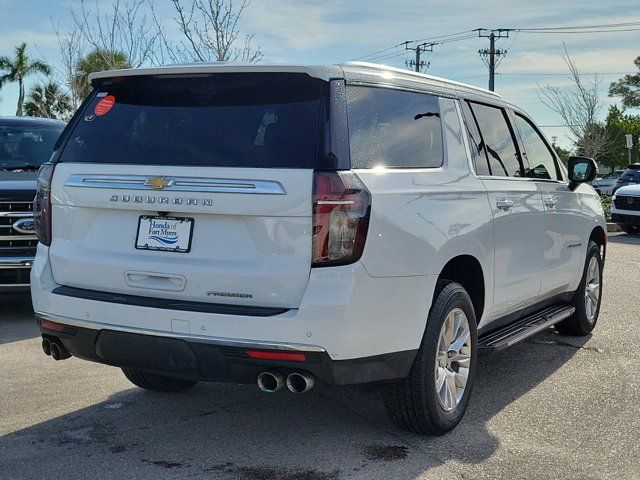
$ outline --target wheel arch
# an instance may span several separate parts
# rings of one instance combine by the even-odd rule
[[[467,254],[461,254],[450,259],[443,267],[438,277],[438,281],[445,280],[449,280],[458,283],[464,287],[471,299],[475,311],[477,324],[479,324],[486,307],[486,284],[484,272],[481,263],[475,256]]]
[[[607,242],[607,234],[602,226],[598,225],[592,229],[589,239],[589,241],[593,241],[599,245],[601,249],[601,257],[604,262],[606,252]]]

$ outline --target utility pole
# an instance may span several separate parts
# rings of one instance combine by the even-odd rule
[[[430,63],[421,61],[421,52],[433,52],[433,47],[437,43],[425,43],[418,45],[415,47],[410,47],[407,45],[411,42],[408,41],[404,43],[406,50],[410,50],[415,52],[415,61],[406,62],[407,67],[415,68],[415,72],[420,72],[423,67],[428,67]]]
[[[495,29],[491,30],[482,28],[474,29],[477,31],[480,38],[489,38],[489,48],[479,50],[478,53],[487,60],[485,60],[489,68],[489,90],[494,92],[495,86],[495,79],[496,57],[502,56],[507,54],[507,51],[503,49],[495,49],[495,43],[496,39],[503,38],[508,38],[511,29]]]

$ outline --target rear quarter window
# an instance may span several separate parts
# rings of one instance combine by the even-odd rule
[[[433,95],[382,88],[359,86],[347,86],[347,105],[351,160],[352,168],[372,168],[378,166],[397,168],[431,168],[440,167],[443,163],[443,148],[442,131],[438,98]]]
[[[318,154],[321,114],[327,83],[301,74],[274,74],[227,73],[193,77],[171,76],[140,76],[103,82],[78,120],[60,155],[60,162],[173,165],[231,167],[286,168],[313,168]]]

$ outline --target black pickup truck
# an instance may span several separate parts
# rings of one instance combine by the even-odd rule
[[[8,293],[28,291],[30,270],[36,250],[37,240],[35,235],[32,208],[36,187],[36,174],[39,166],[50,158],[55,143],[66,124],[56,120],[26,117],[0,117],[0,293]]]

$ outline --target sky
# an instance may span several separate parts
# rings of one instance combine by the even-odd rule
[[[254,44],[260,46],[264,54],[263,63],[333,64],[363,58],[402,68],[414,54],[395,46],[404,41],[436,37],[479,28],[530,28],[596,25],[640,21],[640,1],[636,0],[513,0],[507,1],[403,0],[253,0],[240,21],[240,32],[254,34]],[[598,72],[601,82],[601,94],[607,106],[620,100],[607,98],[608,84],[627,73],[634,73],[633,61],[640,53],[640,30],[624,32],[608,32],[581,34],[512,32],[497,42],[497,47],[508,51],[497,67],[496,90],[502,97],[526,110],[542,128],[547,136],[566,148],[571,145],[567,130],[558,126],[562,122],[538,97],[539,86],[547,84],[563,87],[572,85],[562,58],[564,44],[585,79],[590,80]],[[0,55],[11,55],[15,46],[23,41],[28,43],[31,56],[56,66],[60,58],[53,24],[64,30],[72,27],[69,9],[79,6],[80,0],[0,0]],[[432,52],[422,55],[429,65],[427,73],[487,88],[488,70],[477,51],[488,47],[488,39],[464,34],[466,39],[434,46]],[[16,85],[7,85],[0,90],[0,115],[14,115],[18,93]],[[171,27],[173,14],[170,0],[153,0],[159,16],[172,36],[176,29]],[[86,0],[88,6],[106,8],[112,0]],[[366,57],[381,50],[381,54]],[[31,78],[27,85],[39,79]]]

